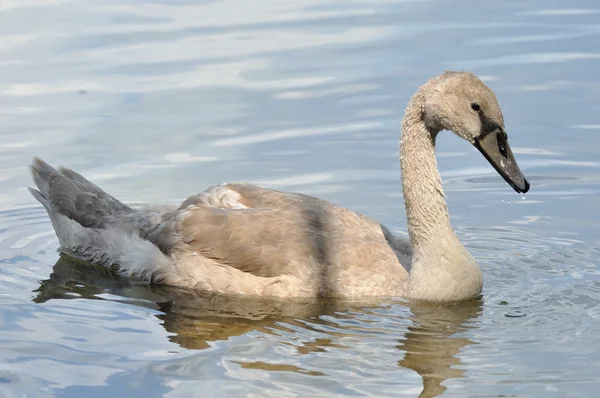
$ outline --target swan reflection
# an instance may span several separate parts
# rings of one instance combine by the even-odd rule
[[[423,389],[419,397],[437,397],[445,391],[443,384],[446,380],[464,378],[464,371],[460,369],[460,353],[462,349],[473,343],[463,334],[477,318],[481,312],[482,300],[472,300],[449,306],[442,307],[424,303],[370,301],[352,302],[326,299],[288,300],[217,295],[162,286],[141,285],[119,278],[102,268],[92,266],[61,257],[55,265],[49,279],[42,281],[33,298],[33,302],[42,303],[54,299],[70,299],[75,298],[106,299],[98,296],[108,293],[122,298],[123,302],[159,310],[163,327],[170,333],[169,340],[187,349],[206,349],[214,342],[253,332],[258,332],[271,335],[299,328],[322,332],[326,327],[326,336],[298,342],[296,351],[303,356],[335,349],[350,349],[347,336],[369,340],[361,321],[341,324],[337,320],[362,318],[381,308],[392,305],[402,306],[408,316],[405,325],[396,332],[382,326],[381,331],[394,336],[402,335],[398,340],[398,366],[416,371],[423,379]],[[291,364],[272,364],[260,361],[237,361],[242,369],[296,372],[314,376],[327,376],[324,372],[315,369],[307,370]],[[378,332],[377,325],[370,322],[368,332]]]

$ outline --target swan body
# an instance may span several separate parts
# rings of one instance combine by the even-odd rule
[[[330,297],[399,296],[434,301],[452,301],[472,298],[480,293],[483,283],[480,267],[458,239],[451,226],[434,151],[435,138],[441,130],[451,130],[477,147],[503,177],[519,192],[526,192],[530,187],[517,166],[507,141],[502,114],[492,91],[473,74],[465,72],[446,72],[422,86],[408,104],[402,126],[400,159],[410,241],[394,236],[386,227],[363,215],[308,195],[281,192],[247,184],[227,184],[214,186],[185,200],[179,207],[153,206],[141,209],[131,208],[108,194],[76,172],[62,167],[56,170],[37,157],[32,161],[31,172],[37,189],[31,189],[32,194],[46,209],[57,235],[63,253],[88,262],[114,268],[124,276],[147,282],[231,294],[288,297]]]

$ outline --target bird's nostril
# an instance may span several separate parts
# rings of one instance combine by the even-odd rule
[[[501,133],[498,133],[497,140],[500,154],[505,158],[507,158],[507,147],[506,134],[503,130]]]

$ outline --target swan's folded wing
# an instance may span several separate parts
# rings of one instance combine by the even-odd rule
[[[188,198],[176,211],[164,214],[162,223],[142,236],[157,246],[163,253],[178,255],[189,253],[216,261],[220,264],[233,267],[258,276],[268,277],[302,272],[292,268],[291,263],[324,262],[327,243],[327,230],[334,228],[325,218],[332,218],[330,203],[308,196],[271,190],[248,184],[224,184],[211,187],[199,194]]]
[[[285,274],[297,275],[303,271],[292,264],[326,263],[330,243],[326,232],[328,227],[316,221],[320,216],[307,210],[302,211],[298,208],[235,210],[216,208],[208,205],[188,206],[179,211],[173,220],[169,221],[149,239],[154,241],[162,250],[172,254],[188,253],[197,256],[202,256],[223,265],[228,266],[263,277],[271,277]]]
[[[323,260],[318,248],[326,243],[325,232],[313,223],[310,215],[303,217],[301,213],[288,207],[283,209],[232,211],[218,211],[199,208],[192,210],[182,223],[181,235],[184,243],[191,249],[219,262],[259,276],[269,277],[284,274],[294,274],[298,271],[290,268],[291,262],[304,263],[311,257],[319,261]]]
[[[145,237],[169,255],[191,254],[213,260],[222,265],[231,267],[263,277],[272,277],[281,275],[300,276],[308,272],[319,271],[332,264],[343,264],[347,266],[371,263],[374,256],[390,250],[381,246],[386,240],[381,225],[364,216],[322,200],[307,195],[279,192],[245,184],[216,186],[185,201],[177,211],[167,215],[163,223]]]

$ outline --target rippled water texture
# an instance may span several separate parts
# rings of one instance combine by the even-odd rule
[[[598,231],[600,176],[599,61],[600,5],[591,0],[474,1],[298,0],[265,1],[0,0],[0,363],[0,396],[20,396],[277,396],[491,396],[596,397],[600,380],[600,235]],[[486,281],[482,299],[442,308],[397,300],[353,303],[329,301],[272,301],[215,296],[131,284],[96,269],[58,259],[56,239],[46,215],[28,194],[27,164],[33,154],[75,168],[127,203],[176,201],[216,183],[237,180],[318,195],[368,215],[401,232],[406,227],[396,152],[400,121],[408,98],[422,82],[446,69],[470,69],[483,77],[496,91],[502,104],[513,151],[533,187],[525,199],[515,194],[472,147],[447,132],[439,137],[438,159],[454,225],[461,239],[482,265]]]

